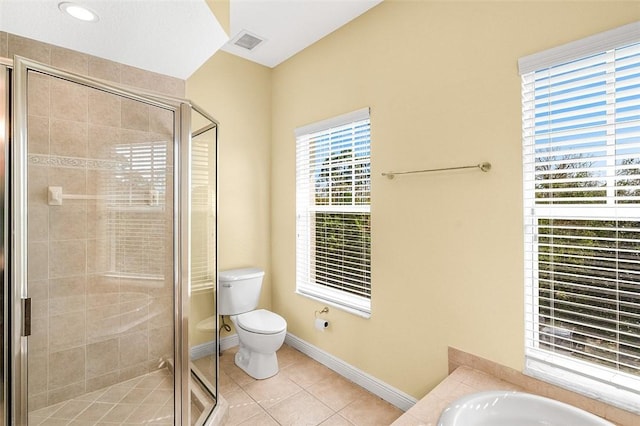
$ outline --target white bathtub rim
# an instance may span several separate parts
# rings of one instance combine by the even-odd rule
[[[512,400],[516,399],[515,403],[523,406],[534,403],[548,404],[549,408],[559,409],[564,413],[576,416],[576,421],[589,421],[589,423],[579,423],[590,426],[615,426],[614,424],[596,415],[566,403],[530,393],[508,390],[492,390],[472,393],[459,398],[449,404],[443,411],[437,423],[438,426],[477,426],[489,424],[497,426],[513,424],[513,417],[502,422],[498,422],[494,419],[490,422],[484,422],[479,415],[479,404],[486,408],[487,404],[497,398],[508,398]],[[554,422],[554,420],[545,418],[549,414],[540,410],[535,412],[543,419],[549,422],[543,424],[556,425],[567,424],[562,421]]]

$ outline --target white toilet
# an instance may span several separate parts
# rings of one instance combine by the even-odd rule
[[[284,318],[272,312],[262,309],[255,310],[258,304],[264,273],[260,268],[245,268],[222,271],[218,272],[218,315],[229,315],[238,333],[239,343],[239,350],[235,357],[235,364],[252,377],[258,379],[265,379],[278,373],[278,364],[276,352],[282,345],[285,339],[287,323]]]

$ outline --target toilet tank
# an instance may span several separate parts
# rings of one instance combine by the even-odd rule
[[[247,268],[219,271],[218,276],[218,315],[235,315],[251,311],[257,308],[260,295],[264,271],[258,268]]]

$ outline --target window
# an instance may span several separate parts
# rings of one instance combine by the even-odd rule
[[[636,412],[640,411],[640,34],[637,23],[521,60],[522,83],[525,235],[525,296],[526,370],[530,374]]]
[[[297,233],[296,268],[297,291],[302,294],[328,302],[364,316],[370,314],[371,283],[370,262],[370,131],[369,112],[368,108],[296,129],[296,195]]]

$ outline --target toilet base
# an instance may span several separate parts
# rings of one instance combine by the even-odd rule
[[[235,356],[235,364],[253,378],[258,379],[265,379],[273,376],[277,374],[279,370],[276,353],[267,354],[255,352],[252,352],[242,345]]]

